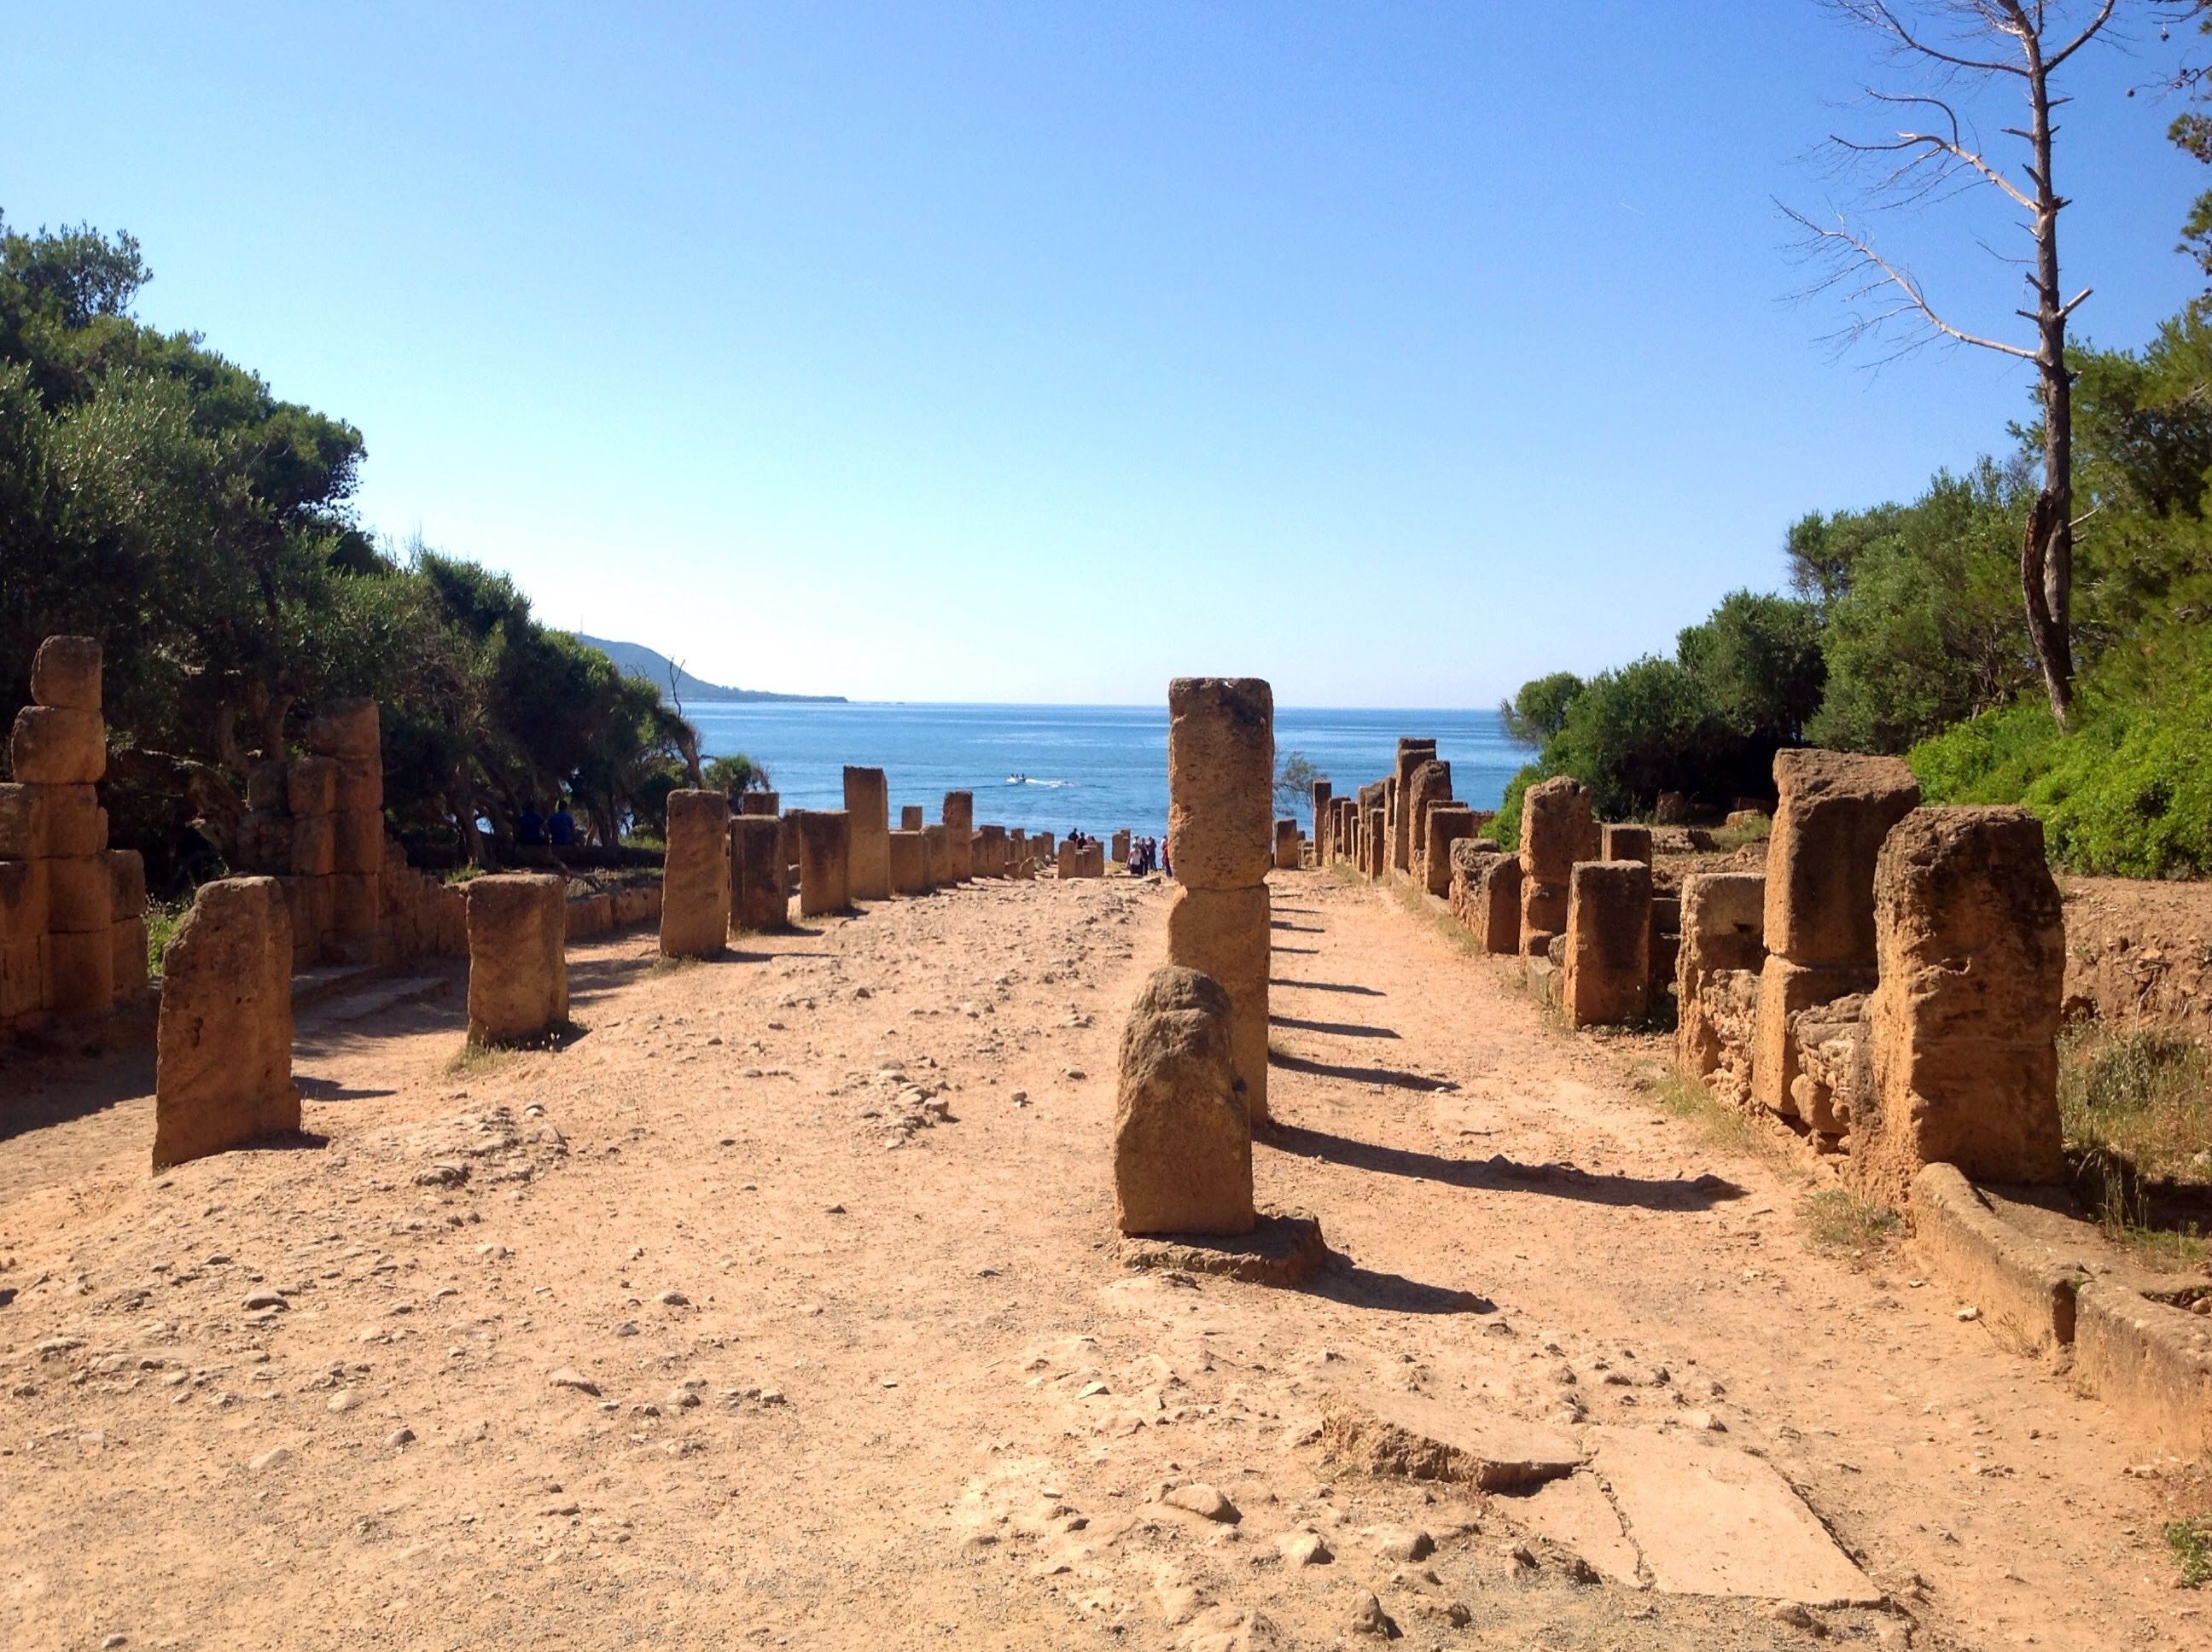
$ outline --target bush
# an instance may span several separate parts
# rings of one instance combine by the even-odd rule
[[[1540,763],[1531,763],[1518,770],[1507,785],[1492,833],[1504,851],[1518,851],[1523,795],[1531,785],[1547,777],[1549,773]]]

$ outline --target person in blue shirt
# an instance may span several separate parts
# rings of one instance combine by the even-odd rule
[[[575,841],[575,820],[563,799],[556,799],[556,809],[546,823],[548,834],[551,845],[556,847],[572,847]]]
[[[546,841],[544,820],[532,799],[526,802],[516,822],[515,841],[518,847],[544,847]]]

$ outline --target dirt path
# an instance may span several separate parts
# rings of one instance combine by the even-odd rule
[[[0,1142],[0,1645],[224,1647],[1331,1645],[1371,1591],[1414,1644],[1497,1647],[1801,1647],[1812,1635],[1759,1603],[1663,1594],[1620,1536],[1578,1567],[1534,1503],[1346,1473],[1316,1439],[1325,1408],[1414,1401],[1598,1439],[1720,1440],[1765,1454],[1894,1603],[1816,1614],[1835,1637],[1892,1645],[2177,1646],[2212,1641],[2156,1546],[2148,1494],[2094,1408],[1992,1345],[1900,1259],[1861,1272],[1817,1254],[1801,1230],[1802,1186],[1656,1109],[1628,1076],[1650,1052],[1556,1036],[1500,975],[1376,892],[1295,874],[1278,880],[1276,1136],[1255,1155],[1261,1203],[1314,1212],[1346,1262],[1301,1292],[1126,1272],[1109,1233],[1112,1069],[1121,1008],[1162,950],[1166,890],[1126,882],[979,887],[881,907],[710,965],[656,971],[647,938],[618,938],[574,955],[584,1037],[565,1050],[448,1068],[460,1031],[457,997],[398,1006],[301,1041],[312,1145],[227,1156],[147,1177],[149,1061],[0,1066],[8,1117],[54,1121]],[[1217,1486],[1243,1516],[1224,1524],[1154,1497],[1192,1479]]]

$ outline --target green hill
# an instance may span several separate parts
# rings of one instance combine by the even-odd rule
[[[809,695],[728,687],[707,682],[678,668],[663,654],[641,644],[598,638],[579,633],[576,640],[608,655],[624,673],[649,681],[668,698],[672,671],[677,697],[685,702],[779,701],[792,702],[844,703],[846,695]]]

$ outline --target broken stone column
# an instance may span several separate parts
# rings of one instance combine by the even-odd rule
[[[925,829],[924,810],[921,805],[908,805],[902,806],[900,829],[908,831],[917,832]]]
[[[1651,868],[1641,860],[1578,862],[1572,867],[1561,988],[1562,1006],[1571,1026],[1618,1025],[1640,1019],[1648,1006],[1649,950],[1651,920]]]
[[[973,840],[974,871],[976,876],[1000,878],[1007,876],[1007,841],[1006,829],[1001,824],[986,823],[976,828]]]
[[[801,917],[844,911],[850,907],[849,869],[850,819],[842,811],[795,811],[799,852],[799,908]]]
[[[1767,955],[1762,970],[1753,1082],[1753,1099],[1777,1114],[1794,1116],[1798,1062],[1790,1020],[1802,1010],[1873,987],[1875,975],[1875,865],[1889,830],[1918,803],[1918,784],[1902,760],[1808,749],[1780,751],[1773,762],[1778,798],[1767,849],[1764,924]]]
[[[1103,878],[1105,868],[1104,844],[1093,840],[1082,844],[1079,875],[1089,878]]]
[[[1463,923],[1484,953],[1510,956],[1519,952],[1522,873],[1518,858],[1480,845],[1487,840],[1467,840],[1455,842],[1450,852],[1455,867],[1455,888],[1465,890],[1454,902]]]
[[[1267,1119],[1268,975],[1271,954],[1270,902],[1265,880],[1269,868],[1274,760],[1272,689],[1258,678],[1184,677],[1170,683],[1170,831],[1180,893],[1168,916],[1170,962],[1209,975],[1227,993],[1231,1006],[1231,1048],[1250,1118]]]
[[[465,885],[465,917],[470,963],[468,987],[468,1042],[475,1047],[532,1043],[555,1036],[567,1026],[568,999],[565,960],[567,879],[555,873],[503,873],[477,878]]]
[[[742,792],[738,798],[736,813],[741,816],[777,817],[781,816],[780,795],[776,791],[755,791]]]
[[[1310,797],[1312,823],[1313,863],[1316,870],[1327,868],[1333,858],[1332,837],[1333,782],[1324,780],[1311,782]]]
[[[1412,872],[1412,821],[1407,809],[1413,776],[1421,765],[1436,759],[1437,742],[1432,738],[1399,738],[1397,744],[1395,770],[1388,785],[1390,839],[1383,871]],[[1443,795],[1449,794],[1448,781]]]
[[[1108,857],[1116,865],[1126,865],[1130,854],[1132,834],[1128,829],[1121,829],[1113,832]]]
[[[1520,858],[1522,869],[1521,943],[1524,954],[1545,957],[1553,937],[1565,931],[1570,896],[1570,880],[1575,862],[1592,856],[1596,835],[1589,793],[1578,780],[1560,775],[1530,787],[1523,793]]]
[[[1460,841],[1474,838],[1480,817],[1475,810],[1462,805],[1446,803],[1432,805],[1425,813],[1422,865],[1425,890],[1430,894],[1444,899],[1449,896],[1453,872],[1452,850]]]
[[[374,958],[382,926],[380,877],[384,861],[380,726],[380,710],[374,699],[353,698],[324,704],[308,724],[304,741],[311,756],[329,762],[329,786],[331,871],[328,897],[331,936],[343,955],[365,961]]]
[[[843,793],[851,836],[849,877],[851,897],[857,900],[877,900],[888,897],[891,891],[888,837],[888,782],[883,769],[848,766],[843,768]]]
[[[1702,1082],[1731,1063],[1747,1072],[1752,1052],[1747,1048],[1731,1050],[1711,1004],[1712,978],[1723,972],[1760,972],[1765,962],[1764,922],[1766,878],[1759,872],[1692,873],[1683,880],[1680,898],[1680,938],[1675,976],[1678,1004],[1677,1063],[1681,1072]]]
[[[1609,861],[1637,859],[1650,866],[1654,859],[1652,833],[1648,826],[1627,823],[1607,823],[1601,828],[1600,859]]]
[[[787,927],[789,913],[786,874],[781,854],[781,822],[774,817],[739,815],[729,822],[729,854],[732,927],[750,932],[773,932]]]
[[[718,791],[679,788],[668,793],[659,935],[660,951],[664,957],[709,959],[721,957],[726,951],[731,910],[730,866],[730,823],[726,794]]]
[[[1861,1182],[1900,1209],[1922,1165],[1949,1162],[1971,1180],[2049,1184],[2064,1178],[2055,1055],[2065,959],[2064,911],[2047,862],[2042,824],[2026,811],[2007,807],[1916,808],[1892,829],[1880,852],[1874,885],[1879,977],[1870,1005],[1875,1120],[1850,1120],[1852,1167]]]
[[[1063,880],[1072,879],[1079,875],[1079,846],[1072,840],[1060,842],[1056,852],[1055,866],[1057,877]]]
[[[1232,1056],[1232,1004],[1223,987],[1199,971],[1173,966],[1153,972],[1140,991],[1122,1034],[1115,1125],[1115,1214],[1123,1234],[1243,1235],[1255,1229],[1249,1115]]]
[[[1449,801],[1453,794],[1449,764],[1431,758],[1416,765],[1401,788],[1402,828],[1407,840],[1407,853],[1401,869],[1425,887],[1425,873],[1420,858],[1425,847],[1425,816],[1431,805]]]
[[[914,896],[926,892],[929,887],[927,872],[927,839],[924,830],[902,829],[889,834],[890,872],[893,893],[902,896]]]
[[[927,889],[933,890],[947,881],[951,853],[948,829],[943,823],[935,823],[924,828]]]
[[[1297,870],[1300,865],[1300,836],[1297,823],[1294,817],[1276,819],[1273,829],[1272,865],[1275,870]]]
[[[281,887],[273,878],[221,879],[203,884],[167,949],[157,1031],[155,1128],[151,1162],[156,1171],[301,1126],[300,1094],[292,1079],[291,938]]]
[[[940,817],[945,828],[949,860],[946,868],[939,873],[939,881],[964,883],[973,879],[974,794],[968,791],[956,791],[945,793]]]
[[[1379,805],[1367,811],[1365,826],[1363,835],[1363,872],[1371,881],[1379,881],[1385,874],[1389,846],[1387,808]]]

